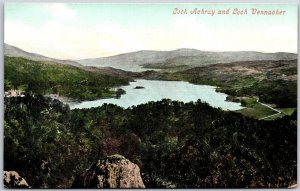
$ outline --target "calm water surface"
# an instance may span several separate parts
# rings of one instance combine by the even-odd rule
[[[135,105],[146,103],[150,101],[158,101],[165,98],[185,102],[196,101],[200,98],[202,102],[206,102],[214,107],[219,107],[225,110],[238,110],[244,108],[238,103],[225,101],[227,96],[226,94],[215,91],[216,87],[212,86],[204,85],[195,85],[187,82],[179,81],[169,81],[147,80],[137,80],[134,82],[130,82],[130,85],[119,87],[126,91],[126,94],[122,95],[120,99],[114,98],[102,99],[91,101],[85,101],[78,103],[69,103],[71,109],[80,108],[78,109],[86,108],[97,107],[107,103],[115,104],[122,107],[126,108]],[[134,89],[138,86],[145,87],[142,89]]]

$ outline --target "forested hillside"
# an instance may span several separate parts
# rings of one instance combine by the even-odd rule
[[[52,93],[76,99],[77,100],[93,100],[98,98],[102,98],[114,96],[117,92],[110,88],[128,84],[130,79],[116,76],[117,75],[112,76],[107,74],[102,74],[101,71],[87,71],[77,67],[59,64],[52,62],[34,61],[19,57],[5,57],[4,68],[5,72],[4,77],[4,87],[5,91],[12,89],[19,89],[31,94],[39,94],[43,95]]]
[[[40,96],[19,97],[5,98],[4,147],[4,170],[17,170],[21,176],[25,178],[32,187],[66,188],[71,186],[74,176],[102,157],[113,154],[120,154],[139,165],[145,186],[154,188],[175,187],[179,188],[230,187],[234,188],[257,187],[286,187],[297,180],[297,113],[272,121],[261,121],[232,112],[227,112],[213,108],[206,104],[199,101],[195,103],[185,103],[168,100],[153,102],[126,109],[113,105],[104,105],[93,109],[71,110],[61,102]]]

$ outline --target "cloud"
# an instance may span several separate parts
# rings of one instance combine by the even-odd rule
[[[66,4],[62,3],[48,3],[46,4],[42,4],[42,7],[48,12],[55,18],[60,19],[67,19],[74,18],[76,16],[77,12],[76,10],[69,8]]]

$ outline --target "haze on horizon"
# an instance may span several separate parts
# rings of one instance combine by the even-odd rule
[[[271,52],[286,52],[297,53],[297,5],[277,4],[107,4],[69,3],[65,4],[59,3],[5,3],[4,42],[30,52],[41,54],[50,57],[60,59],[80,59],[110,56],[143,50],[157,50],[166,51],[184,48],[189,48],[207,51],[248,51]],[[277,16],[229,15],[172,15],[174,8],[191,9],[197,8],[212,9],[216,10],[232,8],[247,9],[256,8],[264,10],[272,9],[281,9],[286,11],[285,15]]]

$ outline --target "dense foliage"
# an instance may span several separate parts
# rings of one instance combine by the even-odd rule
[[[87,168],[96,160],[104,156],[119,153],[139,165],[141,169],[143,181],[147,187],[178,187],[182,188],[191,187],[286,187],[297,179],[297,126],[296,111],[291,115],[272,121],[261,121],[232,112],[227,112],[213,108],[204,103],[198,102],[185,103],[168,100],[153,102],[126,109],[110,104],[95,108],[79,110],[69,110],[69,107],[56,100],[39,96],[5,98],[4,149],[4,170],[17,170],[33,187],[49,187],[54,188],[69,187],[75,174]]]
[[[129,79],[114,76],[104,75],[96,72],[86,71],[77,67],[53,63],[54,62],[45,62],[28,60],[24,58],[9,57],[5,57],[5,80],[4,87],[6,91],[13,89],[20,89],[28,93],[42,94],[41,95],[53,93],[81,100],[93,100],[98,98],[109,97],[116,94],[115,90],[111,90],[111,87],[114,87],[128,84]]]

